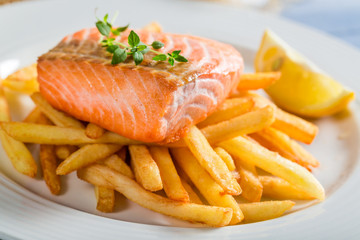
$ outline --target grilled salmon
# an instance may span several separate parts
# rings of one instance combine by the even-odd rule
[[[143,43],[150,44],[155,40],[161,41],[166,45],[158,51],[166,53],[175,50],[182,50],[181,54],[189,60],[187,63],[176,63],[172,66],[166,62],[157,62],[152,60],[154,54],[150,52],[144,55],[144,61],[139,65],[135,65],[132,57],[128,57],[126,61],[117,65],[111,65],[111,55],[99,43],[101,36],[96,28],[88,28],[67,36],[55,47],[45,54],[38,58],[38,79],[40,86],[40,91],[51,105],[81,120],[90,122],[129,138],[146,142],[172,142],[177,140],[185,134],[189,127],[203,120],[221,104],[238,82],[243,69],[243,60],[239,52],[229,45],[208,39],[187,35],[164,33],[155,33],[144,30],[136,31]],[[129,30],[120,35],[117,40],[126,43]]]

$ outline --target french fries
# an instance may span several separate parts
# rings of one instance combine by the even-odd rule
[[[227,166],[230,172],[235,170],[235,166],[234,161],[230,154],[227,153],[223,148],[217,147],[213,149],[214,150],[220,158],[224,161]]]
[[[38,91],[39,89],[39,85],[37,81],[37,74],[36,63],[31,65],[23,68],[10,75],[5,79],[2,81],[2,85],[7,88],[12,90],[15,91],[27,94],[31,94]]]
[[[236,88],[240,91],[255,90],[269,87],[272,84],[279,80],[281,76],[281,72],[266,72],[262,73],[250,73],[242,74],[240,80],[239,84]]]
[[[136,178],[135,177],[130,167],[125,163],[123,159],[118,156],[118,155],[115,154],[103,160],[103,164],[112,169],[132,179]]]
[[[131,157],[131,164],[133,171],[134,169],[135,178],[140,185],[144,187],[144,189],[151,191],[157,191],[163,189],[163,185],[160,174],[160,171],[156,163],[152,157],[148,149],[145,145],[130,145],[129,150]]]
[[[176,170],[170,155],[168,149],[164,147],[150,147],[149,150],[159,169],[163,185],[164,190],[167,196],[171,199],[185,202],[189,202],[189,195],[185,190],[182,184],[179,176]]]
[[[306,193],[298,189],[297,188],[286,181],[280,178],[272,176],[259,176],[260,181],[263,186],[263,195],[274,199],[282,199],[311,200],[315,198],[313,197],[312,197]]]
[[[230,208],[218,207],[194,204],[181,202],[162,197],[146,190],[133,180],[105,166],[99,165],[91,165],[93,166],[78,170],[78,177],[92,184],[110,188],[113,188],[134,202],[144,207],[163,214],[169,216],[188,221],[204,223],[210,226],[219,227],[228,225],[232,217],[232,209]]]
[[[223,121],[239,116],[252,110],[254,103],[251,98],[232,98],[230,99],[226,99],[223,104],[221,104],[217,110],[209,116],[203,121],[197,124],[198,129],[199,128],[203,128],[210,125],[216,124]]]
[[[193,126],[184,138],[184,140],[190,150],[194,155],[200,164],[214,179],[228,194],[234,195],[238,195],[241,193],[241,189],[235,178],[231,174],[224,161],[218,156],[199,129],[197,127]]]
[[[115,204],[115,193],[113,189],[101,186],[95,185],[94,187],[95,195],[97,202],[96,209],[99,211],[107,213],[112,212],[114,208]]]
[[[260,168],[274,175],[282,178],[308,194],[311,196],[320,200],[324,200],[325,196],[324,190],[322,186],[310,172],[301,166],[282,157],[277,153],[269,151],[265,148],[242,137],[238,137],[236,138],[222,142],[219,145],[229,152],[229,153],[238,157],[243,160],[255,165]]]
[[[60,178],[56,173],[57,164],[57,160],[55,154],[54,146],[52,145],[40,145],[40,161],[43,173],[43,175],[45,182],[49,189],[52,194],[56,195],[60,194],[61,189],[61,185]]]
[[[105,133],[105,129],[104,129],[97,125],[92,123],[89,123],[86,128],[85,131],[86,136],[92,139],[95,139],[99,138]]]
[[[233,215],[230,224],[235,224],[240,222],[243,218],[243,214],[240,209],[234,197],[228,194],[224,193],[224,189],[213,179],[205,169],[201,167],[197,160],[194,156],[188,149],[184,148],[175,148],[171,149],[171,153],[178,164],[185,172],[210,205],[217,206],[225,207],[233,209]]]
[[[89,165],[95,162],[105,158],[111,155],[119,150],[123,146],[114,144],[93,144],[89,145],[85,145],[78,150],[72,154],[66,159],[57,167],[56,172],[59,175],[65,175],[73,171],[77,170],[81,168]]]
[[[55,152],[58,159],[63,160],[67,158],[74,152],[78,149],[76,146],[70,145],[56,145],[55,148]]]
[[[293,207],[295,203],[289,200],[286,200],[282,201],[268,201],[252,203],[246,203],[240,204],[240,207],[244,214],[244,221],[247,222],[255,222],[267,220],[279,217],[284,214],[287,210],[289,210]]]
[[[3,81],[6,88],[29,94],[37,106],[22,122],[11,122],[8,105],[0,85],[0,137],[3,146],[16,170],[31,177],[36,176],[37,168],[35,161],[24,143],[40,143],[40,162],[46,184],[53,195],[61,192],[60,176],[76,171],[79,178],[93,184],[98,210],[107,213],[113,211],[115,204],[115,190],[142,206],[166,215],[193,222],[198,222],[217,227],[243,222],[247,223],[277,218],[293,207],[294,203],[287,199],[309,200],[316,199],[323,200],[325,196],[324,190],[320,184],[306,168],[318,167],[319,163],[316,159],[294,140],[310,144],[319,130],[314,124],[282,110],[266,98],[248,90],[265,88],[281,77],[279,72],[244,74],[232,97],[228,99],[203,121],[192,127],[185,137],[174,143],[162,145],[157,143],[144,143],[127,138],[106,130],[92,123],[84,123],[52,107],[38,91],[35,68],[36,64],[13,74]],[[156,23],[152,23],[145,27],[149,32],[162,32],[161,26]],[[271,174],[271,176],[258,176],[257,167]],[[251,202],[238,204],[233,195],[241,195],[241,201]],[[262,196],[283,201],[260,201]],[[167,197],[163,197],[153,192],[163,189]],[[126,162],[128,148],[130,155],[130,167]],[[57,159],[64,160],[57,166]]]
[[[151,32],[158,33],[159,33],[163,32],[162,27],[158,22],[152,22],[150,23],[141,29]]]
[[[316,167],[320,164],[315,158],[300,145],[296,141],[292,140],[284,133],[276,129],[269,127],[270,128],[265,128],[258,132],[250,135],[263,146],[264,146],[270,150],[277,152],[284,157],[293,161],[308,169],[311,167]]]
[[[37,165],[33,157],[30,152],[25,145],[21,142],[16,140],[7,134],[4,130],[0,129],[0,139],[3,147],[12,164],[17,171],[23,174],[33,178],[36,176],[37,170]],[[6,122],[11,120],[8,105],[2,88],[0,85],[0,122]]]
[[[51,126],[38,124],[17,122],[2,122],[0,125],[3,130],[10,136],[19,141],[27,143],[47,144],[62,145],[78,145],[100,143],[110,143],[122,145],[135,144],[139,144],[140,142],[126,138],[115,133],[111,132],[107,132],[101,137],[97,139],[93,139],[89,138],[85,135],[85,130],[77,128],[65,127]]]
[[[262,129],[271,125],[274,121],[274,113],[273,108],[268,106],[261,109],[252,111],[231,119],[226,121],[221,122],[217,124],[208,126],[200,130],[211,144],[213,144],[241,135],[256,132]]]
[[[36,105],[40,108],[41,112],[45,114],[55,125],[62,127],[84,128],[83,124],[79,121],[63,112],[59,111],[55,109],[43,98],[41,94],[37,92],[31,95],[32,100],[34,101]]]

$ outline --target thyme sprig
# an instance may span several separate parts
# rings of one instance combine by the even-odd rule
[[[118,36],[128,28],[129,24],[125,26],[121,27],[113,28],[112,23],[108,22],[108,14],[106,14],[102,20],[98,19],[96,26],[98,30],[103,37],[101,40],[101,44],[108,52],[112,54],[112,59],[111,64],[115,65],[125,61],[128,56],[132,56],[136,65],[139,65],[143,61],[145,53],[152,52],[156,54],[152,59],[156,61],[167,61],[172,67],[175,62],[189,62],[184,56],[180,55],[181,50],[176,50],[171,53],[163,53],[155,50],[160,49],[164,46],[164,43],[157,41],[152,42],[152,44],[148,45],[142,42],[139,37],[132,29],[128,37],[128,45],[121,42],[115,41],[116,39],[114,37]]]

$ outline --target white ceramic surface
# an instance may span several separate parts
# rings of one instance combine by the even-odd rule
[[[65,191],[60,197],[51,196],[43,181],[30,179],[15,172],[2,149],[0,151],[0,238],[41,239],[115,239],[126,237],[132,239],[160,239],[164,238],[179,239],[305,239],[356,239],[360,237],[359,219],[360,215],[360,193],[357,189],[360,182],[359,143],[360,103],[353,103],[349,112],[333,117],[316,121],[321,131],[311,146],[305,146],[320,160],[321,166],[313,172],[326,189],[327,199],[321,204],[299,202],[298,207],[284,217],[259,223],[227,227],[219,229],[198,228],[190,224],[154,213],[126,200],[119,195],[120,200],[115,213],[103,214],[95,211],[95,200],[92,187],[77,179],[73,173],[64,180]],[[36,57],[56,44],[66,34],[94,24],[94,10],[97,6],[99,16],[106,12],[112,13],[116,10],[121,11],[117,22],[121,25],[130,22],[132,27],[140,27],[154,20],[160,22],[166,31],[192,34],[211,38],[232,44],[240,50],[245,57],[247,71],[251,71],[254,54],[265,28],[271,28],[293,46],[343,83],[360,93],[358,66],[360,59],[359,51],[320,33],[266,14],[210,4],[188,1],[137,0],[129,1],[92,1],[33,1],[8,5],[0,8],[0,27],[2,34],[0,40],[0,77],[4,77],[16,69],[36,61]],[[31,110],[32,105],[28,97],[9,96],[15,121],[21,119]],[[36,154],[36,147],[30,146]]]

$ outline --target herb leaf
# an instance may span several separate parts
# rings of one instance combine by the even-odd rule
[[[165,61],[167,58],[168,57],[164,54],[160,54],[158,55],[153,57],[152,59],[156,61]]]
[[[119,27],[115,29],[111,30],[112,33],[117,36],[120,35],[121,32],[123,32],[128,28],[129,24],[123,27]]]
[[[106,50],[111,53],[113,53],[120,47],[117,45],[111,45],[109,46],[108,46]]]
[[[174,59],[178,62],[188,62],[188,61],[184,56],[180,55],[178,56]]]
[[[135,62],[136,65],[139,65],[143,60],[143,54],[140,52],[134,52],[133,54],[133,58]]]
[[[113,64],[114,65],[125,61],[127,57],[127,55],[124,49],[122,49],[118,47],[115,51],[114,51],[112,60],[111,64]]]
[[[132,30],[131,31],[128,37],[128,43],[131,47],[135,47],[140,43],[140,39],[138,35]]]
[[[174,51],[173,51],[171,55],[175,58],[178,57],[181,51],[182,50],[176,50]]]
[[[171,57],[168,59],[168,63],[172,66],[174,65],[174,58]]]
[[[146,49],[147,49],[147,45],[138,45],[137,48],[138,51],[142,51]]]
[[[159,41],[155,41],[150,45],[155,49],[159,49],[163,47],[165,45],[161,42]]]
[[[101,21],[97,21],[99,22],[96,22],[96,26],[100,33],[104,36],[108,37],[110,33],[111,29],[112,28],[105,23]]]

